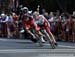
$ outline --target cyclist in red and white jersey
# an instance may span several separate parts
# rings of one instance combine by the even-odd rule
[[[35,18],[35,22],[41,29],[43,25],[43,28],[44,26],[47,32],[51,37],[55,44],[56,46],[57,44],[53,34],[51,33],[50,29],[50,25],[46,18],[42,15],[41,16],[38,12],[34,12],[33,14],[34,20]]]

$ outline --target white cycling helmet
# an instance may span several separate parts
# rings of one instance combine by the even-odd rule
[[[35,11],[33,14],[33,16],[38,16],[39,14],[39,12]]]

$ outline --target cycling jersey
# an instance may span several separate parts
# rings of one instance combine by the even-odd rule
[[[31,20],[30,20],[26,22],[25,23],[25,27],[26,29],[30,29],[30,28],[34,27],[34,23],[33,19]]]
[[[29,18],[31,19],[29,20],[24,23],[25,29],[30,29],[35,27],[36,30],[39,30],[40,29],[35,22],[33,18]]]
[[[38,20],[35,20],[35,23],[39,25],[43,25],[45,21],[43,16],[40,15]]]
[[[44,19],[46,19],[43,15],[39,15],[39,19],[36,19],[35,22],[38,26],[38,27],[42,28],[43,27],[48,31],[50,31],[50,29],[46,20]]]

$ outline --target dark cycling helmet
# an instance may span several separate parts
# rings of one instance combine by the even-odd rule
[[[25,7],[23,9],[22,7],[23,13],[28,13],[28,9],[29,8]]]

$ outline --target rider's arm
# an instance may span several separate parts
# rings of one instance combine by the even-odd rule
[[[50,27],[50,24],[47,19],[43,16],[43,18],[49,27]]]
[[[36,38],[34,34],[28,29],[26,31],[32,36],[34,37],[32,38]]]
[[[33,33],[28,29],[25,30],[29,33],[29,34],[33,36]]]
[[[33,21],[36,32],[37,31],[41,30],[40,29],[40,27],[38,26],[34,20]]]
[[[25,24],[25,28],[27,32],[28,33],[33,36],[33,33],[29,30],[29,26]]]

